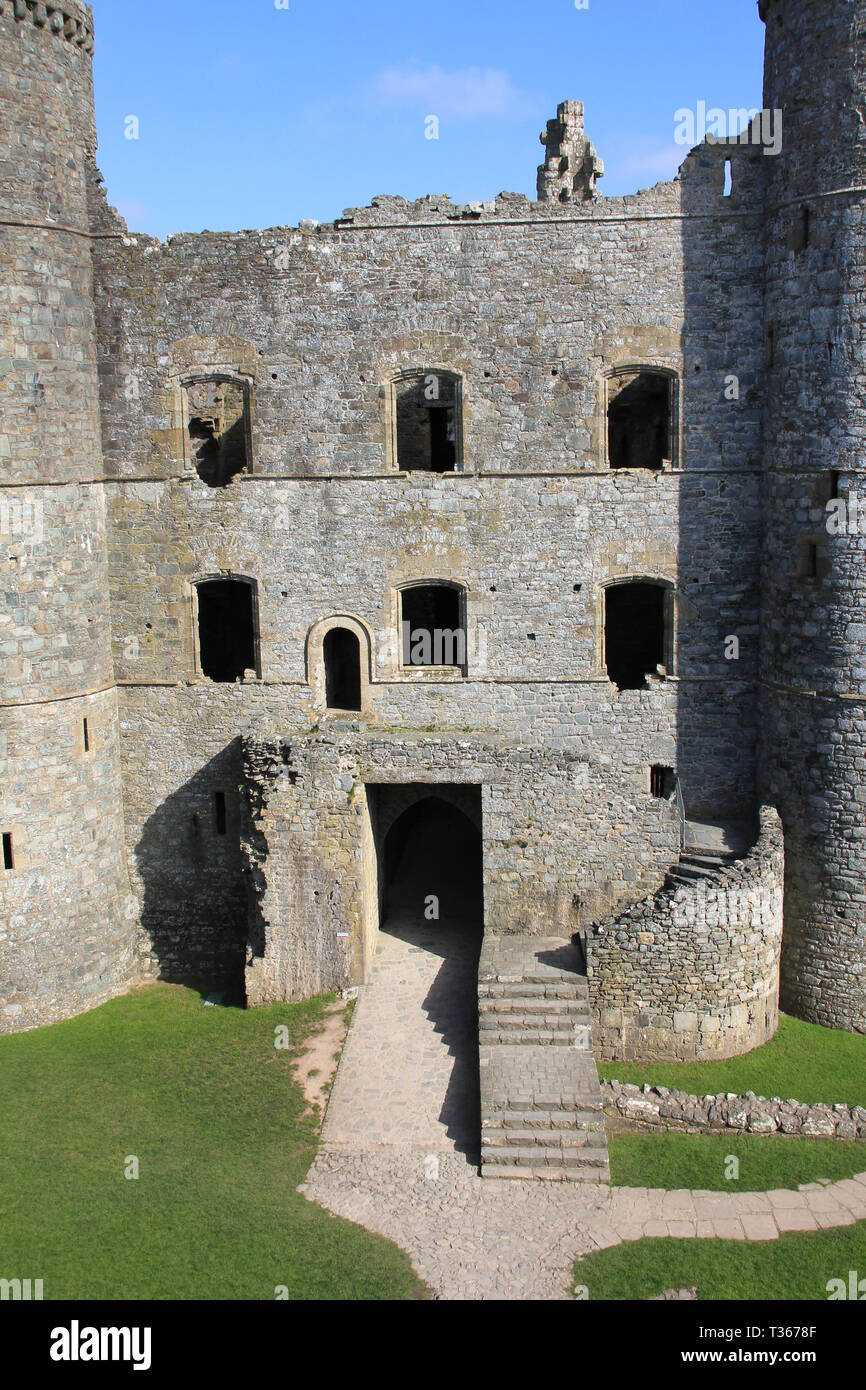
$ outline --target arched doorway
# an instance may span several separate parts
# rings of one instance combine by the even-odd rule
[[[328,709],[360,712],[362,707],[361,692],[361,653],[359,640],[355,633],[346,628],[338,627],[329,630],[325,635],[323,643],[323,655],[325,671],[326,705]]]
[[[438,922],[445,926],[457,925],[480,932],[483,922],[483,861],[481,832],[466,812],[448,800],[432,794],[419,799],[394,820],[385,838],[382,904],[383,921],[405,923],[416,921]]]

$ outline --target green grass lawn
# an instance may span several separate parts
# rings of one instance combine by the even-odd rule
[[[814,1233],[784,1235],[775,1241],[755,1243],[702,1239],[649,1239],[623,1244],[592,1255],[575,1264],[575,1284],[587,1287],[590,1300],[650,1299],[670,1288],[697,1287],[699,1300],[828,1300],[827,1281],[842,1278],[848,1286],[850,1270],[857,1270],[860,1278],[866,1277],[866,1222],[852,1226]]]
[[[196,991],[160,985],[112,1002],[75,1020],[0,1040],[0,1276],[43,1279],[45,1299],[273,1299],[279,1285],[294,1299],[398,1299],[424,1296],[406,1254],[358,1226],[328,1215],[296,1192],[316,1151],[317,1127],[291,1074],[291,1053],[274,1047],[275,1027],[285,1024],[295,1047],[321,1016],[324,1000],[245,1011],[237,1008],[204,1007]],[[128,1155],[139,1159],[140,1177],[130,1181],[124,1176]]]
[[[733,1192],[791,1188],[823,1178],[836,1180],[866,1171],[866,1143],[851,1141],[747,1136],[730,1130],[719,1134],[679,1134],[675,1133],[609,1134],[608,1141],[612,1182],[615,1186],[700,1189]],[[735,1156],[739,1162],[739,1176],[736,1181],[725,1178],[728,1156]]]
[[[810,1104],[819,1102],[866,1105],[866,1035],[849,1033],[803,1022],[783,1015],[776,1036],[771,1042],[747,1054],[726,1061],[695,1063],[639,1063],[603,1062],[599,1067],[601,1077],[639,1085],[646,1083],[673,1087],[698,1095],[723,1092],[742,1094],[752,1090],[757,1096],[791,1098]]]

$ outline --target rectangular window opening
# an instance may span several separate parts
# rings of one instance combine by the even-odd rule
[[[85,754],[90,753],[90,743],[88,719],[84,718],[82,722],[83,738],[83,745]]]
[[[673,796],[675,789],[675,774],[672,768],[662,765],[653,765],[650,770],[650,787],[651,795],[658,799],[669,799]]]
[[[249,472],[248,442],[249,406],[246,388],[242,382],[214,379],[190,383],[186,389],[187,407],[187,431],[192,462],[200,478],[210,487],[225,487],[240,473]]]
[[[226,796],[221,790],[214,793],[215,813],[216,834],[224,837],[227,833],[227,819]]]
[[[798,209],[795,217],[794,238],[794,251],[800,253],[810,245],[811,213],[809,206],[805,205]]]
[[[660,585],[641,582],[630,582],[608,588],[605,597],[605,660],[609,678],[621,690],[646,690],[648,677],[654,677],[666,669],[671,634],[672,602],[666,590]]]
[[[818,575],[819,548],[816,541],[806,541],[801,544],[801,553],[800,574],[803,579],[816,579]]]
[[[672,461],[674,428],[671,378],[657,371],[641,370],[613,378],[608,385],[607,421],[608,425],[608,463],[610,468],[637,468],[660,470]]]
[[[458,378],[450,373],[431,371],[398,382],[395,389],[397,467],[402,471],[421,471],[442,473],[455,472],[459,462],[459,425],[460,394]]]
[[[197,585],[199,652],[199,663],[202,674],[215,682],[230,683],[258,677],[258,664],[256,648],[257,628],[253,585],[240,580],[212,580]]]
[[[404,667],[454,667],[465,671],[467,656],[465,622],[462,592],[453,585],[414,585],[401,592],[402,658]]]
[[[10,871],[14,870],[15,864],[14,860],[13,837],[12,832],[3,832],[2,837],[3,867],[5,871]]]

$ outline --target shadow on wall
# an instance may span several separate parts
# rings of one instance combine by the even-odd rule
[[[161,803],[145,822],[134,854],[142,896],[142,924],[150,945],[154,969],[164,981],[227,988],[233,1001],[243,1001],[243,975],[247,919],[247,897],[240,845],[241,740],[236,739]]]
[[[688,818],[711,820],[751,820],[757,809],[757,737],[756,684],[760,594],[761,496],[761,385],[763,374],[763,178],[767,161],[760,146],[701,146],[686,159],[681,176],[683,285],[682,461],[677,566],[677,764]],[[730,160],[732,185],[726,197],[726,166]]]

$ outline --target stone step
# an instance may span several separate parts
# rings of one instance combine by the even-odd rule
[[[601,1087],[597,1093],[593,1091],[563,1091],[562,1095],[532,1095],[524,1098],[519,1095],[496,1095],[486,1098],[481,1107],[481,1115],[572,1115],[576,1112],[591,1112],[602,1116],[603,1110]]]
[[[718,871],[706,867],[694,865],[684,861],[680,861],[669,870],[669,875],[680,880],[694,881],[715,879]]]
[[[536,970],[530,966],[523,970],[521,979],[530,983],[541,983],[546,986],[560,984],[576,985],[577,987],[586,986],[586,981],[584,976],[573,969],[556,970],[549,967]]]
[[[509,1108],[486,1111],[482,1121],[482,1131],[505,1128],[571,1131],[576,1128],[595,1129],[604,1129],[604,1113],[601,1103],[587,1097],[569,1110],[519,1111]]]
[[[569,982],[565,981],[552,983],[528,982],[522,981],[500,981],[480,982],[479,987],[479,998],[522,998],[588,1000],[588,989],[585,980]]]
[[[590,1053],[592,1049],[591,1033],[589,1027],[579,1027],[575,1029],[553,1029],[549,1028],[516,1030],[491,1028],[479,1029],[479,1043],[489,1046],[495,1045],[516,1046],[564,1047],[582,1053]]]
[[[479,971],[479,1030],[482,1113],[482,1176],[602,1183],[610,1182],[604,1117],[593,1050],[587,977],[580,973],[581,956],[573,941],[556,938],[492,939],[484,944]]]
[[[500,1148],[525,1148],[534,1147],[557,1150],[590,1148],[606,1150],[606,1138],[603,1124],[593,1129],[554,1130],[482,1129],[482,1146]]]
[[[680,855],[680,864],[688,864],[712,870],[716,870],[727,867],[737,862],[738,856],[732,852],[723,852],[687,850]]]
[[[550,1165],[531,1167],[489,1162],[484,1165],[483,1172],[485,1179],[497,1178],[501,1179],[529,1181],[558,1181],[583,1182],[597,1184],[609,1184],[610,1178],[609,1163],[591,1168],[569,1168]]]
[[[589,1051],[589,1043],[571,1032],[548,1030],[530,1030],[509,1032],[492,1029],[482,1029],[479,1033],[479,1042],[489,1045],[519,1046],[524,1045],[565,1047]]]
[[[479,1012],[482,1016],[488,1013],[517,1014],[535,1013],[553,1015],[579,1015],[589,1017],[588,1001],[577,998],[524,998],[515,996],[507,999],[501,998],[480,998],[479,1003]]]
[[[486,1023],[478,1031],[478,1041],[483,1046],[491,1047],[499,1041],[509,1047],[515,1042],[523,1042],[524,1047],[549,1047],[553,1044],[557,1047],[574,1047],[579,1052],[590,1052],[592,1047],[592,1035],[588,1026],[566,1027],[554,1028],[549,1023],[535,1024],[527,1024],[523,1027],[501,1027],[495,1023]]]
[[[609,1163],[606,1147],[571,1149],[544,1149],[537,1146],[515,1146],[489,1147],[482,1144],[481,1156],[482,1164],[492,1163],[533,1169],[539,1167],[554,1167],[572,1170],[581,1170],[596,1173],[600,1170],[609,1170]]]
[[[748,821],[732,821],[716,825],[711,823],[688,821],[686,825],[685,848],[688,853],[732,854],[736,857],[741,857],[746,854],[754,842],[756,826]]]
[[[552,1032],[567,1036],[579,1045],[587,1045],[590,1035],[590,1021],[573,1018],[540,1017],[533,1015],[486,1015],[479,1019],[479,1033],[504,1034],[511,1036],[523,1036],[525,1042],[529,1041],[528,1034],[539,1032],[547,1033]]]
[[[482,1141],[486,1141],[488,1135],[494,1136],[524,1134],[529,1135],[537,1134],[551,1136],[555,1134],[570,1136],[578,1134],[601,1136],[606,1136],[605,1121],[603,1114],[573,1114],[569,1116],[572,1123],[566,1127],[553,1123],[554,1116],[549,1115],[545,1117],[548,1123],[544,1125],[526,1124],[522,1125],[504,1121],[502,1115],[491,1115],[484,1118],[481,1131]],[[524,1120],[536,1118],[523,1116]]]
[[[480,1014],[479,1027],[503,1031],[529,1030],[555,1030],[563,1032],[573,1032],[578,1029],[587,1030],[590,1026],[590,1018],[584,1014],[540,1014],[529,1010],[525,1011],[504,1013],[494,1012]]]

